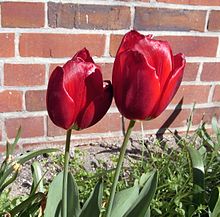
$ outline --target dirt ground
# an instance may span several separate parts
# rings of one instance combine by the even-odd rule
[[[114,155],[118,156],[122,142],[122,140],[117,140],[109,142],[105,141],[101,142],[97,142],[81,144],[76,146],[75,147],[71,146],[70,154],[70,158],[74,158],[74,151],[76,148],[87,152],[83,160],[83,165],[86,170],[94,170],[94,168],[99,166],[98,163],[100,159],[106,163],[106,169],[112,168],[111,156]],[[59,173],[62,169],[60,166],[53,162],[54,157],[52,158],[47,153],[43,155],[39,156],[34,159],[29,161],[23,165],[17,178],[14,183],[10,186],[11,190],[10,196],[12,197],[27,194],[30,192],[32,183],[31,167],[32,161],[39,161],[43,171],[43,173],[46,172],[45,179],[46,182],[50,183],[57,173]],[[147,156],[149,151],[157,152],[162,150],[162,142],[160,147],[154,145],[156,137],[150,136],[143,140],[137,137],[130,139],[128,147],[126,154],[135,159],[141,157],[143,145],[145,150],[144,155]],[[171,146],[175,145],[174,137],[167,136],[163,141],[172,144]],[[24,153],[17,152],[16,156],[22,155],[27,151],[32,151],[27,149]],[[57,148],[64,152],[64,146],[57,146]],[[34,150],[38,149],[42,149],[42,147],[35,147]],[[59,152],[55,154],[61,154]]]

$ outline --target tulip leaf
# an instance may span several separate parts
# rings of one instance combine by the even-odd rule
[[[211,213],[210,217],[219,217],[220,215],[220,188],[219,186],[217,187],[212,191],[209,203],[209,206]]]
[[[150,217],[151,215],[150,207],[149,207],[144,217]]]
[[[140,188],[144,188],[143,187],[146,182],[150,177],[152,174],[153,173],[144,173],[141,175],[138,185],[139,183]]]
[[[158,176],[157,171],[156,171],[152,173],[152,174],[148,179],[144,185],[138,197],[135,202],[125,214],[124,216],[129,217],[143,217],[148,216],[150,203],[155,193],[156,189]]]
[[[112,210],[111,217],[116,217],[123,216],[134,203],[137,200],[139,192],[139,186],[137,185],[134,186],[116,193],[115,198],[113,204]]]
[[[45,217],[50,217],[52,216],[57,217],[61,217],[62,190],[63,176],[63,172],[60,172],[54,179],[51,184],[49,188],[47,203],[45,211]],[[74,179],[71,173],[68,173],[68,177],[67,192],[68,190],[67,199],[67,217],[78,217],[80,212],[79,197],[78,188]]]
[[[101,181],[99,181],[96,185],[90,196],[85,203],[83,207],[81,212],[80,217],[87,217],[96,216],[98,217],[100,215],[100,211],[102,202],[103,188],[103,182]]]
[[[39,192],[29,197],[13,209],[10,212],[10,214],[12,217],[21,212],[28,210],[29,207],[35,203],[40,202],[41,202],[41,200],[46,196],[43,193]],[[39,204],[36,205],[39,206]]]
[[[48,193],[46,206],[44,216],[46,217],[50,217],[52,216],[57,217],[61,217],[61,210],[62,192],[63,174],[63,172],[61,172],[55,177],[49,187],[49,189]]]
[[[203,161],[202,157],[199,151],[192,147],[188,147],[188,150],[191,162],[193,175],[193,183],[194,195],[193,200],[194,204],[195,204],[199,205],[204,203],[204,199],[205,177],[205,173]]]
[[[74,179],[72,174],[69,171],[68,175],[67,194],[67,217],[78,217],[80,212],[79,195],[78,187]]]

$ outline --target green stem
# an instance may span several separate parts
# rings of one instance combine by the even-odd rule
[[[135,124],[135,121],[131,119],[126,133],[124,139],[120,152],[119,158],[117,164],[116,170],[114,176],[114,180],[111,189],[109,202],[108,204],[106,217],[110,217],[112,208],[115,195],[116,191],[116,189],[120,173],[124,158],[124,157],[126,150],[129,138],[133,128]]]
[[[68,174],[69,157],[70,144],[71,134],[72,129],[68,129],[70,130],[67,130],[66,137],[65,153],[64,160],[64,167],[63,178],[62,195],[62,212],[62,217],[67,217],[67,190]]]
[[[145,143],[144,138],[144,130],[143,123],[141,120],[141,126],[142,140],[142,144],[141,159],[141,166],[143,169],[144,159],[144,150],[145,146],[144,148]]]

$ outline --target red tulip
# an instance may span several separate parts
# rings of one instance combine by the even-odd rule
[[[108,81],[103,82],[101,71],[99,66],[95,64],[88,51],[85,48],[80,51],[69,61],[62,67],[56,67],[49,80],[47,92],[47,108],[49,116],[54,124],[65,129],[73,128],[76,129],[83,129],[93,125],[99,121],[106,113],[110,106],[112,101],[112,87],[110,82]]]
[[[154,118],[161,114],[161,113],[167,106],[173,98],[179,87],[183,76],[183,72],[185,65],[185,59],[182,53],[173,56],[172,51],[167,41],[154,40],[151,35],[145,36],[140,34],[136,31],[129,31],[123,38],[120,46],[117,52],[116,58],[114,63],[112,85],[113,83],[113,89],[115,101],[118,108],[122,115],[129,119],[136,120],[146,120]]]

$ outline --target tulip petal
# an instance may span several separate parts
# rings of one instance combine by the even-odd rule
[[[89,51],[85,48],[76,53],[72,59],[74,61],[75,61],[80,58],[81,59],[85,61],[85,62],[89,62],[94,63],[94,62],[91,56],[90,55]]]
[[[134,48],[135,44],[139,42],[141,40],[145,38],[145,36],[137,32],[138,31],[133,30],[131,31],[124,35],[124,36],[117,52],[117,54],[124,52],[126,50],[132,50],[130,49]],[[152,37],[150,36],[146,36],[147,37]]]
[[[169,45],[166,41],[155,40],[148,37],[145,37],[144,39],[135,44],[133,50],[141,53],[144,55],[145,59],[147,59],[149,64],[156,69],[157,77],[158,75],[160,82],[161,88],[162,90],[169,76],[172,71],[172,65],[173,57],[171,49]]]
[[[97,96],[96,98],[92,100],[88,106],[84,111],[84,112],[81,117],[79,116],[76,121],[76,124],[79,129],[83,129],[91,126],[95,124],[100,120],[101,120],[108,110],[111,104],[112,100],[113,91],[112,90],[112,86],[110,82],[109,81],[102,91],[102,94]]]
[[[76,103],[76,112],[77,114],[84,110],[93,98],[100,94],[103,88],[102,85],[103,84],[102,79],[102,75],[100,71],[98,66],[92,63],[79,61],[68,61],[63,67],[65,72],[64,75],[64,81],[65,88],[71,97],[72,98],[73,98]]]
[[[142,54],[136,51],[125,51],[117,56],[114,64],[113,73],[113,90],[116,103],[119,110],[126,118],[131,119],[137,119],[141,120],[148,119],[148,116],[150,116],[153,109],[160,96],[160,86],[158,77],[157,77],[155,69],[150,66]]]
[[[152,117],[153,118],[154,118],[160,115],[165,109],[171,101],[175,95],[181,83],[183,75],[183,73],[185,65],[185,58],[183,54],[178,54],[174,56],[174,64],[173,66],[174,68],[171,74],[171,76],[168,80],[161,95],[159,102],[158,100],[158,105],[155,109],[156,111]]]
[[[64,72],[62,68],[63,67],[57,67],[53,72],[49,80],[47,92],[47,100],[46,98],[47,103],[47,107],[48,113],[50,117],[54,124],[65,129],[67,129],[71,127],[75,120],[75,111],[74,113],[75,108],[75,104],[74,102],[65,89],[63,81],[64,79]]]

